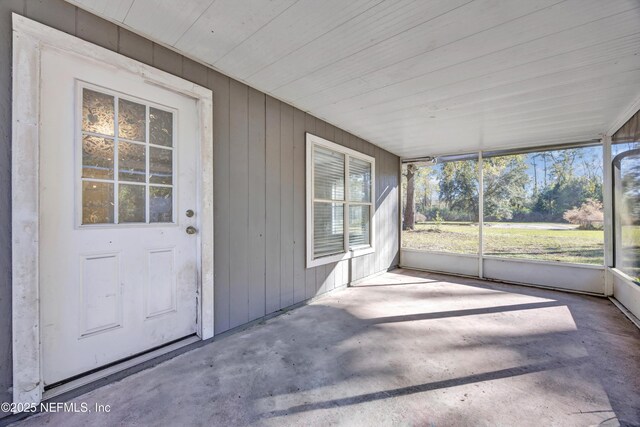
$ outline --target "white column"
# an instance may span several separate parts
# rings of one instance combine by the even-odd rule
[[[607,296],[613,295],[613,282],[611,273],[609,269],[614,266],[614,238],[613,227],[614,221],[613,217],[614,213],[613,204],[613,184],[611,148],[611,136],[605,135],[601,138],[603,154],[603,196],[604,218],[604,252],[605,280],[604,289]]]
[[[478,272],[479,278],[483,278],[483,255],[484,251],[483,238],[483,226],[484,208],[483,204],[484,198],[483,171],[483,155],[481,150],[478,156],[478,173],[479,191],[478,200],[479,206],[478,211],[479,219],[478,223],[479,227],[479,235],[478,258]]]

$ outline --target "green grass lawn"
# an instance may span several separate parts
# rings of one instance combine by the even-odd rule
[[[484,254],[511,258],[530,259],[545,261],[557,261],[573,263],[604,264],[604,233],[600,230],[579,230],[567,224],[517,223],[485,223],[484,232]],[[403,231],[402,239],[404,248],[459,253],[476,254],[478,249],[478,224],[449,222],[443,223],[439,226],[432,222],[416,224],[415,231]],[[558,226],[566,229],[551,229]]]

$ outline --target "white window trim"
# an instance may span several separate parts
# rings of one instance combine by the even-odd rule
[[[306,137],[306,261],[306,267],[310,268],[369,254],[375,252],[375,213],[376,209],[375,198],[375,158],[365,154],[330,141],[307,132]],[[344,252],[314,259],[314,223],[313,212],[314,194],[313,177],[314,173],[313,156],[313,146],[320,146],[345,155],[344,236]],[[350,156],[371,163],[371,199],[369,203],[349,202],[349,160]],[[370,206],[369,230],[370,236],[370,245],[349,249],[349,205],[352,203],[359,205],[366,204]]]

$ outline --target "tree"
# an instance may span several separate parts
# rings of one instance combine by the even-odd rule
[[[439,199],[451,211],[456,211],[456,215],[467,215],[469,220],[478,221],[478,205],[477,162],[473,160],[466,161],[448,162],[442,164],[439,175],[440,186]],[[445,217],[444,220],[449,220],[454,219]]]
[[[527,198],[526,187],[530,179],[527,173],[527,166],[524,155],[517,155],[485,159],[483,164],[484,184],[484,207],[485,217],[497,220],[512,219],[515,213],[523,210],[527,204]],[[459,219],[466,215],[469,220],[477,221],[479,210],[477,161],[469,160],[444,163],[440,172],[440,199]],[[452,218],[444,218],[448,221]]]
[[[434,179],[434,168],[431,164],[424,166],[417,166],[414,178],[414,188],[415,210],[416,212],[427,216],[432,205],[434,192],[435,194],[438,187],[437,183]]]
[[[528,204],[527,192],[526,188],[530,181],[527,171],[528,167],[525,155],[513,155],[501,157],[494,157],[486,159],[483,164],[483,171],[485,188],[484,195],[484,217],[495,220],[512,220],[516,213],[524,211]]]
[[[406,201],[404,212],[403,225],[403,230],[414,230],[415,226],[415,199],[414,195],[415,191],[415,177],[417,166],[411,163],[407,164],[405,176],[407,184],[405,201]]]
[[[548,153],[549,157],[552,161],[550,169],[551,181],[533,200],[533,209],[542,219],[550,221],[558,221],[564,219],[564,213],[573,208],[580,206],[590,199],[602,201],[601,159],[597,158],[590,159],[586,157],[585,151],[580,149],[569,149]]]

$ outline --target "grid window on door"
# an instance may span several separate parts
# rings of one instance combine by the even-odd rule
[[[374,168],[375,160],[371,157],[315,136],[307,134],[309,154],[307,166],[311,172],[308,178],[311,182],[308,188],[309,219],[308,249],[311,256],[307,263],[311,266],[330,262],[336,259],[355,255],[359,252],[373,249],[371,223],[373,215]]]
[[[88,88],[81,87],[82,116],[81,125],[82,171],[81,176],[82,224],[172,223],[174,207],[174,147],[174,113],[134,100]]]

